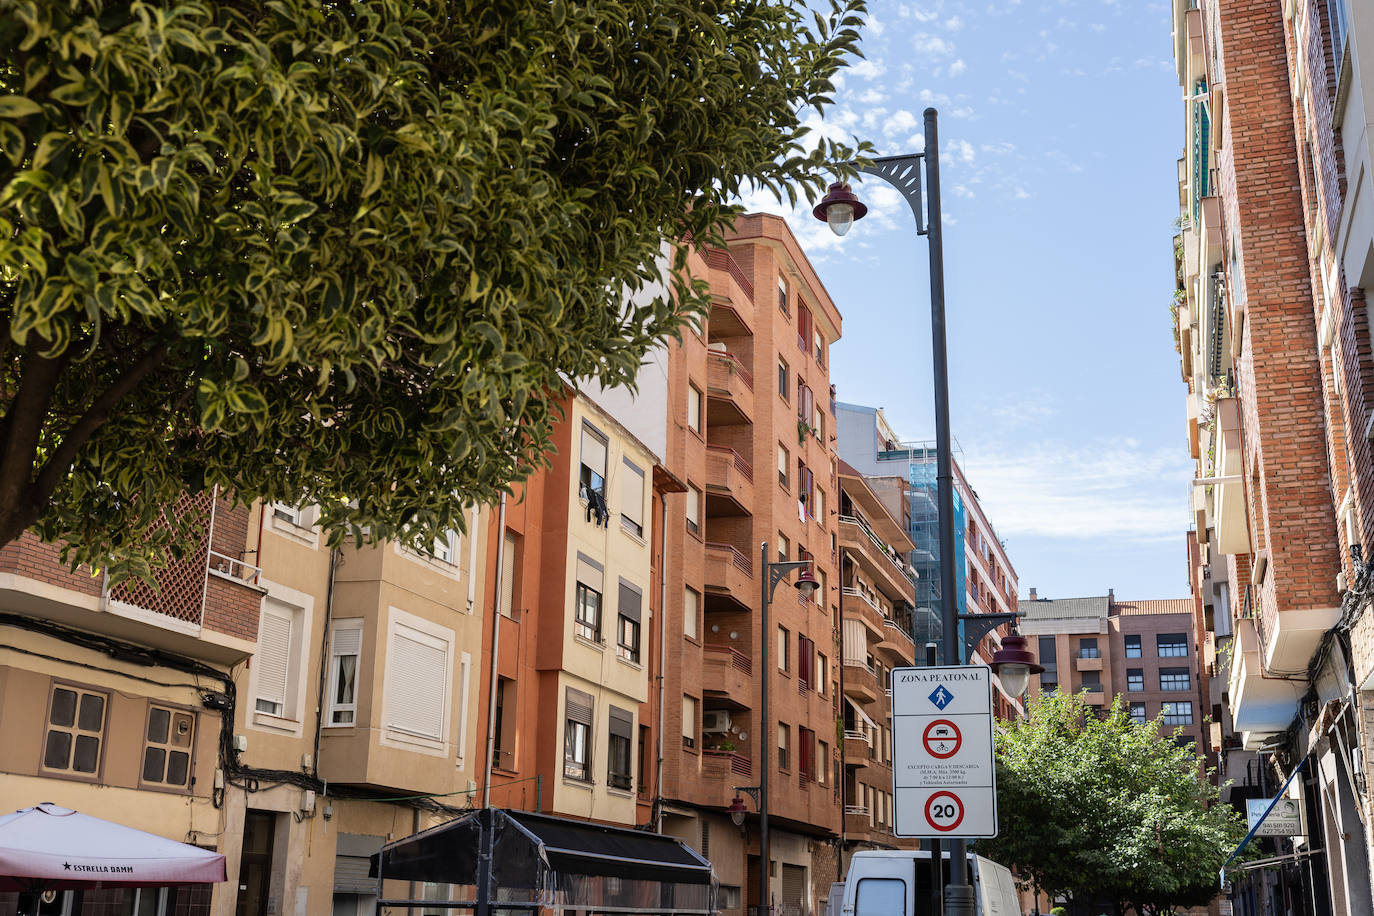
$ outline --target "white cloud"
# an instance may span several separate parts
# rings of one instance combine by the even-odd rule
[[[967,140],[959,139],[949,142],[943,154],[946,158],[968,164],[975,163],[975,149]]]
[[[966,65],[962,58],[961,59],[957,59],[948,67],[948,75],[952,77],[961,75],[967,70]]]
[[[960,16],[954,15],[947,20],[944,24],[945,28],[951,31],[958,31],[963,28],[964,23]]]
[[[938,57],[950,56],[954,51],[954,44],[937,35],[922,32],[915,35],[912,42],[912,46],[918,53]]]
[[[1013,195],[1015,199],[1020,200],[1030,199],[1031,195],[1021,187],[1017,187],[1015,190]]]
[[[1057,441],[1024,442],[1005,449],[973,449],[965,456],[968,473],[1000,534],[1060,538],[1120,538],[1137,541],[1158,541],[1178,538],[1188,523],[1184,496],[1193,468],[1186,456],[1170,446],[1147,450],[1135,441],[1098,441],[1076,447]]]
[[[874,79],[882,76],[886,71],[886,66],[879,60],[868,58],[859,61],[841,72],[863,79]]]
[[[893,113],[891,117],[887,118],[883,126],[883,132],[886,136],[891,137],[901,133],[913,130],[920,122],[913,113],[904,108]]]

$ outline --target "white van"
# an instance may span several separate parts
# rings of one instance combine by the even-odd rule
[[[845,882],[831,884],[826,916],[928,916],[937,911],[934,904],[935,884],[930,851],[867,850],[854,853]],[[971,854],[967,857],[971,867],[978,916],[1022,916],[1014,878],[1006,867],[983,857]],[[948,852],[942,859],[948,863]]]

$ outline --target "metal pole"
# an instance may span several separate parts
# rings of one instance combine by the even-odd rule
[[[963,641],[959,634],[959,612],[955,570],[955,539],[953,509],[953,488],[946,338],[937,113],[933,107],[924,111],[924,159],[927,177],[929,265],[935,415],[936,423],[941,605],[944,630],[944,660],[947,665],[965,664]],[[955,838],[946,841],[950,852],[949,882],[945,890],[946,913],[950,916],[973,916],[973,889],[969,884],[965,841]]]
[[[664,667],[666,658],[667,554],[667,491],[660,494],[660,557],[659,561],[660,599],[658,621],[658,636],[657,681],[658,691],[656,735],[656,760],[654,780],[653,813],[654,832],[662,833],[663,809],[662,781],[665,757],[665,741],[664,737],[666,676]]]
[[[495,747],[495,715],[499,683],[498,662],[501,611],[500,604],[504,588],[503,577],[506,531],[506,493],[500,496],[495,582],[493,593],[495,611],[492,624],[491,655],[489,670],[489,702],[486,744],[486,755],[482,805],[484,809],[490,807],[490,793]]]
[[[759,655],[761,664],[760,725],[758,732],[760,743],[759,753],[760,761],[759,805],[760,819],[760,850],[759,907],[757,916],[770,916],[769,895],[769,826],[768,821],[769,807],[768,794],[769,772],[769,709],[768,705],[769,651],[768,611],[771,595],[771,580],[768,557],[769,545],[765,540],[761,545],[761,606],[760,611],[762,636]]]
[[[844,746],[847,739],[844,727],[844,703],[848,702],[844,693],[845,681],[844,677],[845,661],[844,628],[844,582],[847,552],[841,548],[839,552],[839,591],[837,617],[837,624],[841,634],[840,640],[838,688],[841,703],[840,708],[839,750],[842,763],[838,788],[841,811],[839,852],[837,858],[837,882],[844,881],[844,853],[847,842],[846,810],[848,803],[846,783],[847,779],[847,768],[844,764]]]

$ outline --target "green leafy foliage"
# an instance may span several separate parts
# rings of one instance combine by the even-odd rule
[[[744,193],[763,187],[786,199],[824,188],[826,170],[864,150],[806,137],[801,113],[826,107],[836,72],[856,55],[863,0],[837,0],[820,16],[800,2],[424,0],[118,3],[101,0],[0,0],[0,390],[5,448],[0,457],[0,545],[34,525],[45,538],[68,540],[74,560],[136,554],[163,507],[183,491],[217,484],[237,498],[319,503],[330,539],[404,537],[420,545],[462,522],[462,504],[489,501],[541,465],[567,382],[631,383],[645,353],[704,307],[705,291],[683,278],[684,245],[716,241]]]
[[[1133,723],[1119,695],[1100,719],[1081,697],[1056,694],[1042,695],[1023,719],[1004,723],[996,738],[999,837],[977,841],[979,853],[1014,867],[1043,892],[1086,904],[1111,900],[1121,913],[1130,906],[1139,914],[1173,913],[1173,907],[1207,903],[1215,894],[1218,869],[1245,834],[1245,823],[1233,809],[1216,803],[1217,791],[1205,778],[1195,753],[1160,734],[1160,722]]]

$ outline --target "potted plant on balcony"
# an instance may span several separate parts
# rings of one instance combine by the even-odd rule
[[[814,430],[805,419],[799,419],[797,424],[798,432],[798,444],[800,445],[805,443],[806,436]]]
[[[728,737],[720,737],[711,740],[706,746],[706,750],[721,752],[732,752],[736,750],[737,746],[735,742]]]

